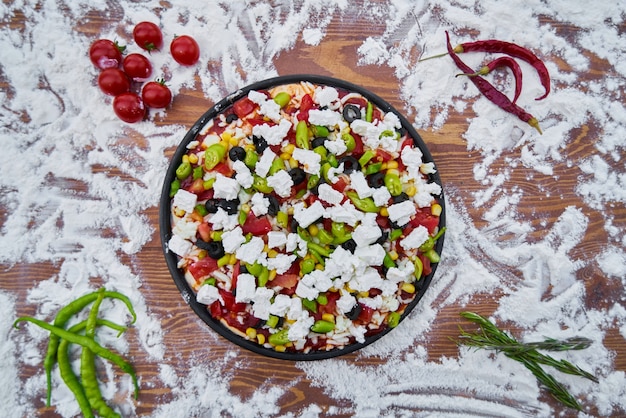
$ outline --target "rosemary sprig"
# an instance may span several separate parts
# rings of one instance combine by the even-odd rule
[[[548,338],[543,341],[527,343],[521,343],[500,329],[486,318],[472,312],[460,312],[462,317],[478,324],[481,328],[481,332],[469,333],[460,328],[460,337],[457,343],[473,347],[493,350],[504,353],[508,357],[521,363],[533,373],[540,383],[546,387],[555,399],[570,407],[580,410],[580,406],[576,399],[569,393],[565,387],[552,376],[544,371],[540,365],[551,366],[564,373],[584,377],[598,383],[598,379],[590,373],[565,360],[558,360],[548,355],[542,354],[537,350],[556,351],[578,350],[588,348],[593,341],[583,337],[574,337],[563,340]]]

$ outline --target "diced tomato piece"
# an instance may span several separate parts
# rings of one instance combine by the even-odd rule
[[[372,115],[372,121],[374,121],[379,120],[379,121],[383,119],[382,114],[379,109],[374,109]]]
[[[297,117],[298,120],[301,121],[303,120],[308,121],[309,111],[314,107],[314,103],[312,97],[308,94],[307,94],[303,96],[301,100],[300,111]]]
[[[390,228],[390,222],[388,217],[383,216],[379,214],[378,216],[377,214],[376,220],[377,224],[382,228],[380,229],[386,230]]]
[[[432,268],[430,260],[424,255],[420,253],[419,257],[422,262],[423,266],[423,276],[427,276],[428,275],[432,272]]]
[[[383,149],[377,149],[376,152],[376,157],[375,157],[378,161],[385,162],[389,161],[389,160],[393,159],[393,155]]]
[[[218,268],[217,262],[218,261],[210,257],[206,257],[193,263],[189,266],[188,270],[197,281],[207,276],[211,273]]]
[[[202,178],[197,178],[199,179],[194,180],[189,187],[189,191],[197,195],[204,192],[205,191],[204,186],[204,182]]]
[[[430,208],[426,208],[424,209],[418,209],[417,212],[409,224],[413,229],[420,225],[421,225],[428,229],[429,234],[433,235],[435,231],[439,224],[440,219],[437,216],[433,216],[430,212]]]
[[[329,313],[336,314],[336,303],[340,296],[339,292],[330,292],[330,291],[326,293],[327,301],[325,305],[318,304],[318,312],[321,314]]]
[[[242,228],[243,235],[250,233],[256,236],[264,235],[268,232],[272,230],[272,226],[270,220],[266,216],[256,217],[253,212],[249,212]]]
[[[199,225],[197,230],[198,234],[203,241],[208,242],[210,239],[211,230],[212,230],[210,225],[206,222],[204,222]]]
[[[277,286],[288,289],[294,288],[298,282],[298,274],[290,273],[285,273],[281,274],[277,274],[275,278],[271,280],[268,284],[272,287]],[[293,263],[296,264],[298,263]]]
[[[358,158],[363,154],[364,150],[364,146],[363,141],[361,136],[353,132],[350,134],[354,137],[355,141],[355,147],[352,152],[353,156],[357,157]]]
[[[227,162],[220,162],[211,170],[217,172],[227,177],[231,177],[234,172],[234,171]],[[197,180],[201,180],[203,179],[199,179]]]
[[[230,312],[242,312],[246,310],[247,304],[242,302],[237,303],[234,295],[230,292],[223,289],[218,289],[219,294],[224,302],[223,307]]]
[[[357,320],[361,322],[361,323],[368,324],[370,323],[374,312],[374,309],[365,305],[361,304],[361,311],[358,316]]]
[[[347,100],[346,100],[345,104],[353,104],[359,107],[364,108],[367,106],[367,101],[365,98],[359,97],[352,97]]]
[[[243,118],[250,114],[256,109],[257,105],[248,98],[244,97],[233,104],[233,111],[239,118]]]
[[[213,318],[220,319],[222,316],[222,308],[219,300],[214,301],[209,307],[209,312]]]
[[[335,183],[331,183],[331,187],[336,190],[342,193],[343,193],[348,184],[347,176],[345,175],[340,175]]]

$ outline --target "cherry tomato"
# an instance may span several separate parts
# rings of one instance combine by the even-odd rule
[[[170,52],[174,59],[180,64],[189,66],[194,64],[198,61],[200,52],[198,44],[192,37],[185,35],[175,37],[170,46]]]
[[[244,97],[233,104],[233,112],[240,118],[244,118],[254,110],[258,106],[247,97]]]
[[[123,93],[115,97],[113,101],[113,107],[116,114],[120,119],[128,123],[134,123],[143,119],[146,113],[146,109],[140,97],[136,93],[126,92],[128,93]]]
[[[133,28],[133,37],[138,46],[148,51],[159,50],[163,45],[163,37],[160,28],[155,24],[151,22],[140,22]]]
[[[101,90],[108,95],[115,96],[130,91],[130,82],[126,74],[121,70],[117,68],[107,68],[100,73],[98,79],[98,84]]]
[[[169,88],[165,85],[163,81],[158,80],[146,83],[142,90],[142,98],[146,106],[153,108],[164,108],[171,102],[172,98],[172,94]]]
[[[89,52],[90,59],[95,66],[100,69],[115,68],[119,67],[122,61],[122,53],[125,49],[125,46],[121,46],[115,42],[105,39],[98,39],[91,46]]]
[[[123,67],[124,71],[127,75],[133,79],[140,80],[146,79],[151,75],[152,71],[152,66],[149,60],[144,55],[133,53],[126,56],[123,61]]]

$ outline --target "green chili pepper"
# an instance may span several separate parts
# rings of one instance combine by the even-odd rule
[[[402,183],[399,176],[394,172],[388,170],[385,174],[384,179],[384,183],[386,187],[392,196],[399,196],[402,192]]]
[[[428,237],[428,238],[419,248],[419,250],[423,253],[425,253],[434,248],[436,242],[444,233],[446,229],[446,227],[442,227],[437,233],[436,235],[432,237]]]
[[[330,251],[326,248],[320,245],[310,241],[308,241],[307,244],[308,249],[317,253],[327,258],[330,256]]]
[[[315,270],[316,263],[314,259],[310,258],[305,258],[301,260],[300,265],[300,271],[302,275],[304,275],[310,273],[314,270]]]
[[[209,278],[204,280],[202,284],[203,285],[215,286],[217,282],[216,278],[212,277]]]
[[[378,163],[373,163],[368,165],[363,172],[365,176],[370,175],[379,172],[382,168],[383,163],[381,162],[376,162]]]
[[[385,137],[395,137],[396,140],[400,139],[400,133],[396,131],[392,130],[385,130],[380,134],[380,138]]]
[[[342,140],[343,140],[346,146],[347,150],[347,152],[352,152],[356,146],[356,141],[354,137],[350,134],[345,132],[342,136]]]
[[[367,105],[366,112],[365,120],[368,122],[372,122],[373,118],[373,106],[372,102],[368,101]]]
[[[247,272],[256,277],[258,277],[261,273],[264,267],[260,264],[255,262],[255,263],[246,265]]]
[[[225,255],[218,259],[217,262],[218,267],[223,267],[229,264],[230,260],[230,254],[225,254]]]
[[[388,268],[396,267],[396,265],[392,258],[390,257],[388,253],[386,253],[383,260],[383,265]]]
[[[269,343],[274,346],[284,345],[289,343],[290,341],[288,337],[288,329],[283,329],[283,330],[276,332],[278,333],[271,334],[269,335],[268,340]]]
[[[440,257],[438,253],[433,249],[431,249],[424,253],[424,254],[430,261],[432,263],[437,263],[440,261]]]
[[[323,266],[325,266],[325,260],[316,250],[309,247],[308,250],[309,254],[320,264]]]
[[[310,150],[309,135],[307,124],[304,120],[299,121],[296,127],[296,145],[300,148]]]
[[[300,238],[308,242],[312,241],[311,240],[311,236],[307,229],[298,226],[296,231]]]
[[[276,328],[276,325],[277,327],[279,321],[279,317],[275,315],[271,315],[271,313],[266,321],[266,325],[270,328]]]
[[[204,217],[205,216],[208,214],[208,210],[207,210],[205,205],[203,204],[198,204],[194,207],[194,211],[195,211],[199,214]]]
[[[365,167],[366,164],[376,155],[375,151],[371,150],[366,150],[359,159],[358,161],[361,167]]]
[[[62,328],[72,317],[98,298],[99,293],[96,291],[80,297],[59,310],[53,322],[55,326]],[[47,398],[46,405],[50,407],[51,387],[51,371],[56,359],[58,346],[60,342],[60,338],[52,333],[49,340],[47,352],[44,361],[44,369],[46,374],[47,386]],[[136,321],[136,315],[129,298],[119,292],[109,291],[105,291],[105,297],[121,300],[126,306],[133,318],[131,324]]]
[[[416,257],[414,261],[414,276],[416,280],[420,280],[421,277],[423,272],[423,264],[422,260],[418,257]]]
[[[338,161],[335,155],[334,154],[330,154],[327,158],[327,161],[332,167],[337,168],[339,165]]]
[[[311,128],[312,132],[315,137],[327,137],[330,133],[329,129],[325,126],[317,125],[312,125]]]
[[[216,180],[215,178],[211,178],[203,182],[203,186],[204,190],[208,190],[212,189],[214,184]]]
[[[248,215],[248,213],[246,210],[242,209],[240,209],[238,215],[238,221],[239,225],[244,225]]]
[[[390,240],[393,241],[399,238],[403,235],[403,233],[402,229],[393,229],[390,234],[389,237]]]
[[[317,303],[320,305],[324,306],[328,304],[328,298],[326,294],[324,293],[320,293],[316,299]]]
[[[32,317],[25,316],[16,319],[13,326],[17,329],[17,324],[24,321],[33,323],[38,326],[49,331],[61,339],[71,343],[78,344],[91,350],[97,355],[114,363],[123,371],[131,376],[135,388],[134,395],[137,400],[139,390],[139,386],[133,366],[117,353],[105,348],[99,344],[92,338],[76,334]]]
[[[399,323],[401,315],[397,312],[390,312],[387,317],[387,323],[390,328],[395,328]]]
[[[377,213],[379,210],[374,201],[371,197],[361,198],[358,196],[357,192],[353,191],[347,191],[346,194],[355,207],[360,210],[364,212],[373,213]]]
[[[176,170],[176,177],[180,180],[184,180],[192,174],[192,168],[190,163],[186,161],[183,161],[178,167]]]
[[[220,143],[216,143],[211,145],[206,149],[205,154],[205,159],[204,164],[207,171],[212,169],[218,164],[224,160],[224,158],[227,153],[226,147]]]
[[[203,177],[204,173],[203,167],[201,166],[196,166],[193,170],[193,179],[196,180]]]
[[[301,299],[301,300],[304,308],[312,312],[317,313],[317,303],[315,300],[311,300],[304,298]]]
[[[259,156],[258,155],[255,150],[250,148],[246,150],[246,153],[244,159],[244,164],[249,168],[253,169],[258,161]]]
[[[276,95],[273,99],[275,103],[276,103],[281,107],[279,108],[283,108],[290,102],[291,98],[291,95],[285,92],[280,92],[276,94]]]
[[[265,287],[267,283],[269,280],[269,271],[267,267],[263,266],[261,271],[257,278],[258,286],[259,287]]]
[[[288,217],[287,213],[283,212],[284,211],[279,211],[276,216],[276,221],[279,226],[283,228],[287,228],[288,224]]]
[[[312,189],[319,183],[320,179],[321,178],[317,175],[310,175],[308,180],[307,183],[307,189]]]
[[[301,189],[297,191],[294,197],[295,199],[299,199],[303,197],[307,192],[307,190],[305,189]]]
[[[169,194],[170,198],[174,197],[174,196],[178,191],[179,190],[181,185],[180,180],[176,179],[175,179],[171,182],[170,186],[170,190]]]
[[[321,169],[321,173],[323,178],[328,182],[329,180],[328,173],[332,166],[331,165],[329,162],[326,162],[322,164]]]
[[[281,170],[285,170],[285,162],[286,161],[281,158],[277,157],[272,161],[272,163],[268,172],[268,175],[272,175]]]
[[[57,353],[58,357],[59,371],[62,378],[67,387],[71,390],[74,395],[85,418],[92,417],[94,416],[88,399],[83,386],[78,379],[72,368],[71,361],[68,354],[69,344],[68,340],[62,339],[59,344]]]
[[[310,328],[312,332],[323,334],[333,331],[335,329],[335,325],[333,322],[322,320],[317,320]]]
[[[255,174],[253,177],[253,183],[252,187],[257,191],[262,193],[267,194],[271,193],[273,190],[273,188],[267,184],[267,179],[259,176]]]
[[[316,154],[320,155],[322,161],[326,160],[328,154],[327,149],[323,146],[319,146],[313,149],[313,150]]]
[[[334,238],[331,233],[327,231],[324,229],[320,229],[317,236],[318,239],[321,244],[329,244],[333,242]]]

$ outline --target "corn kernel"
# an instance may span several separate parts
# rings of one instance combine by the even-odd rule
[[[308,228],[308,230],[311,236],[317,236],[319,232],[319,227],[315,224],[311,224]]]
[[[284,147],[283,148],[282,150],[284,153],[293,154],[293,153],[295,149],[295,145],[290,143]]]
[[[234,146],[238,146],[239,142],[239,139],[235,137],[231,137],[229,141],[229,144],[234,147]]]
[[[249,339],[255,339],[257,335],[257,332],[255,328],[250,327],[248,328],[247,328],[245,333]]]
[[[174,211],[174,215],[178,217],[182,217],[184,216],[186,212],[182,209],[176,208]]]
[[[282,152],[279,157],[283,160],[285,160],[287,161],[292,157],[291,154],[290,154],[286,152]]]
[[[226,141],[230,141],[230,140],[232,136],[230,132],[226,131],[224,131],[221,135],[222,140]]]
[[[406,188],[405,192],[409,197],[413,197],[417,192],[417,190],[415,186],[411,185]]]
[[[277,271],[274,269],[273,269],[269,271],[269,275],[268,280],[270,281],[274,279],[277,275]]]
[[[391,251],[388,253],[390,258],[394,261],[397,260],[399,256],[397,252],[395,251]]]
[[[278,254],[278,251],[274,249],[271,249],[271,250],[267,252],[267,257],[270,258],[276,258]]]
[[[324,265],[320,264],[322,263],[318,263],[315,265],[315,269],[318,270],[323,270],[325,269]]]
[[[401,290],[405,291],[407,293],[411,293],[411,294],[415,293],[415,286],[411,283],[404,282],[401,286]]]
[[[199,158],[198,158],[197,154],[190,154],[188,157],[188,159],[189,163],[194,164],[196,164],[197,163]]]
[[[278,346],[274,346],[274,350],[278,352],[285,352],[286,350],[286,346],[284,345],[276,345]]]
[[[257,334],[256,337],[258,344],[263,345],[265,342],[265,336],[262,334]]]
[[[369,291],[362,291],[358,293],[358,298],[368,298],[369,296]]]
[[[442,212],[442,207],[440,204],[436,203],[431,206],[431,214],[434,216],[440,216]]]
[[[391,161],[387,161],[386,166],[387,169],[398,169],[398,162],[394,160],[389,160]]]
[[[230,254],[230,258],[228,264],[231,265],[235,265],[237,262],[238,261],[236,255],[234,254]]]
[[[182,160],[182,162],[189,162],[189,156],[187,155],[183,155]]]
[[[335,321],[335,317],[333,314],[329,313],[326,313],[322,315],[322,319],[328,322],[330,322],[334,323]]]
[[[388,217],[389,215],[387,207],[381,207],[379,213],[380,215],[384,217]]]

